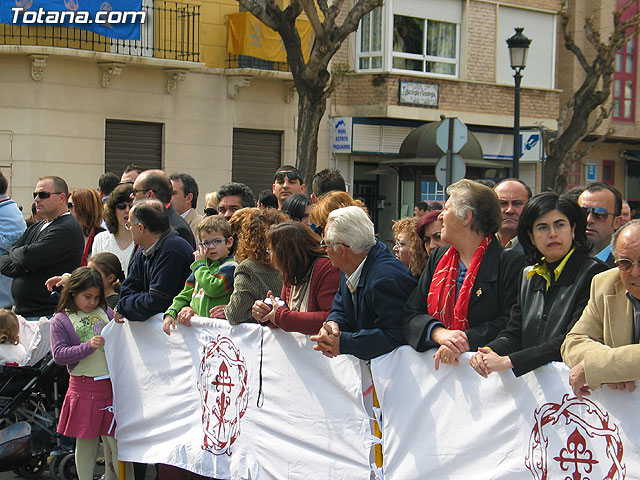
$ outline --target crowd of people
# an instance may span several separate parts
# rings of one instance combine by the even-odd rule
[[[17,205],[6,195],[8,182],[0,172],[0,363],[20,361],[16,347],[18,315],[29,321],[51,318],[51,343],[54,360],[68,369],[71,381],[60,419],[59,432],[76,438],[76,463],[81,480],[92,478],[97,441],[102,437],[108,453],[117,459],[110,406],[111,388],[101,331],[108,322],[143,321],[162,313],[164,332],[168,335],[179,326],[190,327],[193,315],[225,319],[234,324],[250,322],[310,336],[316,350],[330,358],[346,353],[367,361],[407,344],[418,351],[434,350],[435,369],[457,363],[461,354],[472,351],[470,366],[481,376],[510,369],[517,377],[553,361],[564,361],[571,367],[569,382],[578,399],[601,386],[632,391],[640,369],[640,221],[624,217],[629,208],[615,187],[595,182],[580,191],[559,195],[548,191],[534,196],[523,181],[509,178],[493,185],[465,179],[448,187],[446,204],[417,204],[413,217],[396,220],[393,229],[395,244],[391,250],[377,238],[365,204],[349,194],[338,170],[325,169],[315,175],[309,194],[298,169],[286,164],[274,173],[272,190],[256,196],[245,184],[229,183],[206,195],[204,215],[197,213],[198,185],[192,175],[128,167],[120,177],[105,173],[98,189],[82,188],[70,192],[62,177],[44,176],[35,184],[33,223],[28,227]],[[167,465],[159,465],[159,478],[194,478],[198,475]],[[135,465],[135,478],[144,477],[144,465]]]

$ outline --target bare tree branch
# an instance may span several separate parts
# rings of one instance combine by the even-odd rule
[[[348,35],[356,30],[361,19],[365,15],[383,4],[383,0],[358,0],[348,13],[342,25],[337,28],[334,37],[334,41],[342,42],[346,39]]]
[[[326,34],[324,26],[320,20],[318,14],[315,4],[314,0],[298,0],[302,7],[306,15],[310,22],[315,34],[317,39],[324,39]]]
[[[561,13],[561,27],[565,43],[565,48],[574,54],[576,58],[581,66],[583,70],[587,71],[590,67],[584,55],[579,47],[575,44],[573,36],[568,30],[569,14],[564,9]]]

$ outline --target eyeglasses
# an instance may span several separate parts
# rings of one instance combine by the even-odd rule
[[[154,191],[152,192],[156,193],[156,190],[152,189],[137,189],[133,188],[132,187],[130,196],[133,197],[135,197],[139,191],[140,192],[145,193],[149,191]]]
[[[116,209],[120,210],[124,210],[128,208],[131,208],[131,202],[120,202],[115,205]]]
[[[620,271],[627,272],[631,271],[636,264],[640,266],[640,260],[634,262],[631,260],[623,258],[619,258],[615,262]]]
[[[274,177],[274,181],[283,181],[286,175],[286,177],[290,180],[292,181],[297,180],[301,180],[301,178],[296,172],[290,171],[281,171],[283,172],[279,172],[275,173]]]
[[[209,241],[205,241],[199,242],[199,245],[208,248],[211,246],[219,247],[220,246],[224,243],[226,242],[227,238],[219,238],[217,239],[213,239]]]
[[[134,225],[136,226],[138,225],[142,225],[139,223],[131,223],[127,222],[126,224],[125,222],[125,228],[126,230],[131,231]]]
[[[37,192],[33,192],[33,198],[35,199],[39,197],[41,198],[39,199],[45,199],[49,198],[52,194],[61,194],[64,192],[52,192],[44,191],[41,191]]]
[[[75,205],[71,202],[68,202],[67,205],[68,209],[72,209],[74,206]]]
[[[207,216],[213,216],[218,214],[218,211],[214,208],[204,208],[204,215]]]
[[[610,215],[615,215],[615,213],[609,212],[603,207],[599,207],[582,207],[583,211],[584,211],[586,216],[592,213],[593,218],[598,221],[602,221],[606,219]]]
[[[319,244],[321,248],[326,248],[333,245],[341,245],[347,248],[351,248],[350,246],[344,243],[340,242],[331,243],[327,242],[323,239],[322,239]]]

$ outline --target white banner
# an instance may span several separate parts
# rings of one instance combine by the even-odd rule
[[[516,379],[511,371],[491,374],[487,380],[479,376],[469,365],[470,354],[464,354],[456,366],[443,365],[436,373],[431,351],[419,353],[406,345],[373,361],[371,368],[382,413],[384,472],[386,480],[445,479],[611,479],[640,478],[640,394],[614,391],[604,386],[582,401],[577,400],[568,386],[568,368],[563,364],[550,364]]]
[[[119,456],[121,460],[175,465],[203,475],[221,479],[309,479],[369,479],[370,423],[363,404],[363,378],[360,361],[349,355],[330,360],[313,350],[308,337],[250,324],[231,326],[225,321],[193,317],[191,329],[180,326],[167,337],[162,330],[161,314],[144,322],[110,323],[104,330],[107,358],[114,388]],[[259,389],[262,388],[261,407],[257,406]]]

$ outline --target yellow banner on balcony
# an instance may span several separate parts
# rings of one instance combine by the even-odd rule
[[[227,42],[227,50],[229,54],[246,55],[270,61],[281,62],[286,62],[286,52],[281,38],[279,34],[261,22],[249,12],[241,12],[228,15]],[[304,20],[297,20],[296,25],[301,41],[302,50],[305,61],[308,60],[314,39],[313,31],[309,22]]]

